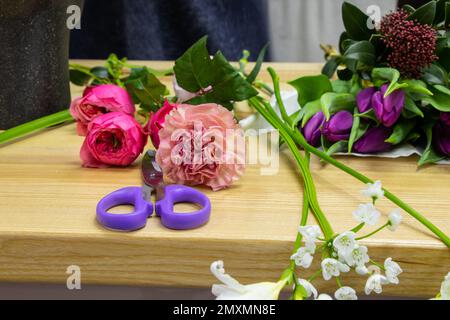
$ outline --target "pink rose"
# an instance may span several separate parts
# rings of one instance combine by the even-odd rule
[[[141,154],[147,141],[147,137],[144,133],[139,123],[130,115],[119,112],[112,112],[98,116],[89,123],[88,132],[80,151],[80,156],[83,167],[128,166]]]
[[[77,131],[79,135],[85,136],[87,133],[87,126],[97,116],[110,112],[115,112],[115,111],[133,115],[135,111],[135,106],[130,96],[126,90],[116,85],[110,84],[97,85],[99,86],[88,87],[83,91],[83,96],[73,100],[70,106],[70,112],[74,119],[77,120]]]
[[[164,126],[159,132],[160,142],[156,157],[158,163],[167,177],[177,183],[192,185],[204,184],[210,187],[215,191],[229,186],[242,175],[245,167],[245,142],[242,129],[236,122],[232,113],[220,105],[214,104],[190,105],[181,104],[171,111],[165,120]]]
[[[144,132],[150,136],[153,144],[156,149],[158,148],[160,143],[159,134],[160,129],[163,128],[166,116],[169,114],[172,109],[176,108],[177,104],[171,104],[165,99],[164,105],[155,113],[150,115],[150,118],[147,123]]]

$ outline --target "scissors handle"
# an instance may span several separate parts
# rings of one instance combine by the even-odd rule
[[[107,195],[98,202],[96,212],[98,221],[105,227],[116,230],[131,231],[139,229],[145,226],[148,217],[152,215],[153,211],[153,205],[145,200],[142,195],[142,189],[139,187],[126,187],[115,191]],[[116,214],[110,213],[107,211],[113,207],[126,204],[133,205],[135,209],[134,212],[123,214]]]
[[[161,217],[162,224],[168,228],[180,230],[191,229],[196,228],[206,223],[209,219],[211,211],[211,204],[209,198],[201,192],[195,189],[182,185],[166,185],[164,192],[164,198],[156,202],[156,214]],[[178,213],[174,212],[174,203],[194,203],[200,205],[202,208],[196,211],[187,213]]]

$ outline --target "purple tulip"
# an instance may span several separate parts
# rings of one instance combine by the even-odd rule
[[[450,112],[441,112],[440,117],[441,122],[442,122],[447,125],[450,126]]]
[[[367,111],[372,108],[372,102],[371,104],[372,97],[377,91],[378,90],[374,87],[369,87],[360,91],[357,95],[356,100],[359,112],[363,113]]]
[[[354,151],[360,153],[371,153],[384,152],[389,150],[393,145],[384,141],[389,138],[392,133],[392,129],[387,127],[380,126],[376,127],[369,128],[363,136],[358,140],[357,140],[353,146]]]
[[[450,156],[450,125],[446,125],[446,124],[442,122],[439,122],[434,126],[433,131],[433,139],[434,145],[437,151],[441,154],[446,156]]]
[[[309,120],[301,130],[305,138],[309,144],[315,147],[319,146],[321,133],[321,128],[325,121],[325,117],[323,113],[322,112],[318,112],[310,119]]]
[[[351,112],[345,111],[339,111],[331,117],[329,121],[325,122],[323,125],[322,131],[323,135],[327,138],[327,140],[331,142],[335,142],[343,140],[348,140],[351,132],[353,121],[353,116]]]
[[[389,127],[393,126],[400,116],[402,110],[404,106],[405,98],[405,94],[403,90],[396,90],[389,95],[384,99],[384,95],[386,92],[388,87],[387,83],[381,87],[380,91],[376,92],[372,97],[372,106],[375,112],[377,118],[384,126]]]

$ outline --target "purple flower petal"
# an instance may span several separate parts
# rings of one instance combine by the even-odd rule
[[[359,112],[363,113],[367,111],[372,107],[371,102],[372,97],[375,92],[377,91],[375,87],[368,87],[368,88],[361,90],[358,94],[356,98],[356,100]]]

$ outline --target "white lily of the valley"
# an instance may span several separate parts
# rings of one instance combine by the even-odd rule
[[[314,251],[316,246],[315,243],[317,239],[321,234],[320,227],[316,225],[313,225],[309,226],[301,226],[297,229],[302,236],[307,248]]]
[[[450,300],[450,271],[445,278],[441,285],[440,294],[442,300]]]
[[[403,218],[401,214],[401,210],[400,209],[396,209],[390,213],[388,219],[389,224],[387,227],[388,229],[395,232],[398,226],[401,222]]]
[[[376,200],[383,198],[384,194],[384,190],[383,192],[382,187],[381,181],[378,180],[373,183],[367,183],[367,188],[363,190],[361,192],[363,195]]]
[[[343,257],[344,258],[346,263],[350,266],[354,266],[355,267],[358,274],[365,274],[367,273],[367,269],[364,265],[369,262],[370,258],[368,255],[368,247],[364,246],[357,245],[351,252]]]
[[[298,279],[298,283],[304,288],[307,294],[307,298],[311,297],[312,296],[315,298],[313,299],[317,299],[318,293],[316,288],[308,281],[304,279]]]
[[[308,248],[306,247],[302,247],[298,249],[296,253],[295,253],[291,256],[291,260],[294,260],[295,264],[302,267],[306,269],[310,267],[313,260],[313,258],[312,254],[314,254],[314,251],[312,251]]]
[[[398,275],[402,273],[403,271],[399,265],[399,264],[395,262],[390,257],[385,260],[384,264],[385,272],[386,276],[390,283],[397,284],[399,283]]]
[[[224,284],[214,284],[212,287],[212,293],[215,295],[217,300],[277,300],[280,292],[286,284],[286,281],[281,280],[277,282],[264,282],[247,285],[243,285],[229,275],[225,273],[223,261],[216,261],[211,264],[211,271],[216,278]]]
[[[333,300],[332,297],[327,294],[323,294],[323,293],[319,295],[317,299],[314,300]]]
[[[329,280],[334,276],[336,277],[340,275],[341,272],[347,272],[350,270],[349,266],[348,266],[337,260],[332,258],[327,258],[323,260],[321,264],[322,268],[322,273],[324,280]]]
[[[357,245],[355,238],[356,238],[356,234],[352,231],[347,231],[340,234],[334,239],[333,244],[334,247],[337,251],[339,256],[341,256],[345,257],[350,254]]]
[[[346,286],[339,288],[335,293],[334,295],[337,300],[356,300],[358,299],[356,293],[356,292],[353,288]]]
[[[353,215],[354,219],[360,223],[365,223],[369,225],[373,225],[377,224],[381,214],[380,213],[371,202],[366,204],[360,204],[357,209],[353,212]]]
[[[382,285],[388,284],[390,282],[389,281],[386,276],[379,274],[374,274],[369,277],[366,283],[365,287],[365,291],[366,295],[368,295],[373,291],[379,295],[382,291]]]

